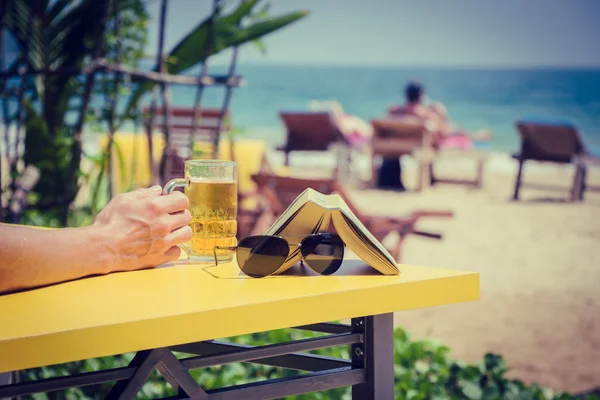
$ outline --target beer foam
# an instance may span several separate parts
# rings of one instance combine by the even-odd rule
[[[207,178],[191,177],[193,178],[188,178],[188,182],[191,183],[237,183],[237,179],[225,179],[223,178],[219,179],[211,178]]]

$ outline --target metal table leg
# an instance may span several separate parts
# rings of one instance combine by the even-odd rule
[[[352,320],[352,327],[354,332],[364,333],[364,342],[352,345],[352,368],[364,368],[366,375],[366,382],[352,386],[352,398],[359,400],[394,400],[394,359],[393,312],[364,318],[356,318]]]

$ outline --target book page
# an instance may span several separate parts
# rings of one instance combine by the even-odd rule
[[[290,246],[290,252],[285,262],[274,274],[278,274],[283,272],[300,261],[300,249],[299,245],[304,238],[308,235],[325,231],[328,229],[331,220],[329,211],[322,206],[325,196],[318,192],[309,188],[302,193],[290,206],[286,211],[271,227],[266,234],[280,236],[287,240]]]
[[[328,206],[337,208],[339,212],[333,213],[332,218],[337,231],[344,242],[360,257],[374,268],[385,274],[397,274],[399,271],[395,260],[387,250],[371,233],[353,213],[341,196],[337,195],[327,196]]]
[[[307,189],[294,200],[281,216],[279,216],[275,222],[271,226],[265,234],[268,235],[277,235],[284,225],[286,225],[294,216],[309,200],[310,193]]]
[[[339,235],[347,246],[364,261],[373,268],[385,275],[398,275],[400,272],[394,259],[385,248],[371,234],[357,218],[352,219],[342,211],[332,213],[333,222]]]

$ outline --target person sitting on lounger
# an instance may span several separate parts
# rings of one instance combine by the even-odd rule
[[[465,130],[458,127],[449,120],[446,108],[442,103],[436,102],[428,106],[423,103],[423,99],[425,94],[425,88],[420,82],[412,81],[408,83],[405,89],[406,102],[402,105],[391,106],[388,110],[388,116],[394,117],[415,116],[425,120],[434,134],[434,146],[439,147],[461,148],[466,149],[473,148],[473,142],[488,140],[491,136],[490,130],[481,130],[471,134]]]
[[[449,120],[447,110],[442,103],[436,102],[430,105],[424,104],[425,88],[420,82],[412,81],[407,84],[405,91],[406,100],[404,104],[389,107],[387,111],[387,117],[412,118],[416,117],[422,120],[433,133],[433,147],[438,148],[450,148],[469,149],[473,148],[473,142],[487,140],[491,137],[491,133],[487,130],[478,131],[472,134],[458,127]],[[384,159],[379,171],[378,186],[382,188],[403,191],[405,190],[402,180],[401,164],[397,158]]]
[[[312,100],[308,106],[311,111],[327,111],[331,114],[339,130],[351,146],[360,147],[368,143],[371,139],[373,135],[373,129],[370,123],[367,122],[355,115],[345,112],[340,103],[336,101],[320,101]]]

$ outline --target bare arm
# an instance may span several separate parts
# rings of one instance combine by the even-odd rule
[[[0,225],[0,293],[46,285],[92,275],[152,267],[178,258],[181,252],[176,245],[191,239],[191,230],[187,225],[191,219],[187,206],[187,198],[179,192],[161,196],[161,188],[139,190],[115,197],[89,227],[52,230],[43,230],[20,226]]]
[[[114,259],[110,249],[110,236],[105,232],[92,226],[81,228],[75,228],[55,230],[42,230],[19,226],[0,225],[0,292],[45,285],[56,282],[69,280],[88,275],[109,273]]]

